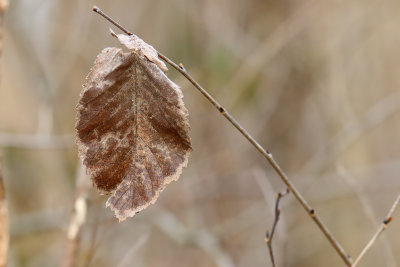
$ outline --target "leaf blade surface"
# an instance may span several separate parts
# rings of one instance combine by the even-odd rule
[[[131,52],[125,53],[119,48],[105,48],[98,56],[83,88],[78,106],[78,121],[76,126],[79,154],[96,187],[103,193],[111,194],[106,205],[113,210],[117,218],[122,221],[140,211],[156,201],[160,192],[172,181],[177,180],[187,163],[191,147],[189,134],[188,113],[182,100],[183,96],[179,87],[170,80],[160,68],[141,53]]]

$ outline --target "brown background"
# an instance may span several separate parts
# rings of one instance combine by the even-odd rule
[[[355,258],[375,231],[400,191],[400,91],[400,3],[394,0],[316,1],[263,0],[231,1],[224,0],[190,1],[185,0],[97,1],[13,0],[6,15],[0,77],[0,144],[2,148],[6,191],[9,203],[11,236],[9,258],[10,266],[58,266],[63,256],[67,229],[73,203],[78,162],[74,139],[75,107],[85,77],[98,53],[106,46],[120,46],[108,31],[110,24],[90,10],[95,3],[176,63],[183,62],[187,70],[222,103],[263,146],[267,147],[348,252]],[[168,186],[154,205],[120,225],[104,205],[107,198],[90,189],[87,223],[83,229],[79,257],[81,265],[92,255],[91,266],[271,266],[264,238],[265,230],[271,226],[275,194],[285,188],[266,161],[244,139],[184,78],[170,68],[170,77],[182,88],[190,115],[191,133],[194,150],[180,180]],[[343,266],[343,262],[294,198],[291,194],[282,200],[282,213],[274,243],[278,266]],[[398,266],[400,262],[400,212],[362,262],[361,266]]]

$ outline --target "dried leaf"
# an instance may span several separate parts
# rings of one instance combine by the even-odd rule
[[[172,181],[177,180],[187,163],[191,147],[189,134],[188,113],[182,101],[183,96],[179,87],[170,80],[148,55],[149,47],[155,49],[139,40],[135,49],[135,44],[130,43],[132,51],[127,53],[117,48],[105,48],[98,56],[83,88],[78,106],[77,139],[79,153],[93,182],[100,191],[112,194],[105,205],[113,210],[117,218],[122,221],[154,203],[165,186]],[[122,42],[127,44],[129,40],[122,36]]]
[[[138,53],[139,55],[144,56],[150,61],[154,63],[161,69],[162,69],[166,74],[168,70],[164,62],[159,59],[157,51],[150,45],[146,43],[140,38],[133,34],[132,35],[120,34],[116,34],[110,29],[112,35],[116,36],[120,42],[122,44],[128,48],[129,49]]]

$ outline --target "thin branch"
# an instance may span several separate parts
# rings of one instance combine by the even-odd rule
[[[231,267],[235,266],[235,265],[229,254],[224,251],[220,241],[217,235],[209,231],[201,229],[194,229],[187,227],[178,220],[174,215],[170,213],[165,211],[160,211],[158,217],[154,222],[155,225],[173,240],[177,243],[181,245],[187,243],[193,244],[197,246],[205,252],[214,259],[216,266],[223,267]]]
[[[92,10],[97,13],[104,17],[106,19],[115,26],[125,33],[129,35],[132,35],[132,33],[127,30],[122,26],[106,14],[96,6],[93,6]]]
[[[352,265],[352,267],[355,267],[360,261],[366,253],[372,246],[380,235],[386,229],[388,225],[391,221],[392,220],[392,216],[397,206],[399,205],[400,201],[400,193],[392,206],[386,217],[371,239],[364,248]]]
[[[310,216],[314,221],[342,259],[347,265],[352,265],[352,258],[347,254],[343,248],[331,233],[322,221],[317,215],[316,212],[308,203],[296,188],[289,178],[284,172],[279,165],[273,158],[272,154],[267,151],[237,122],[235,118],[230,115],[227,110],[214,99],[199,83],[192,78],[182,65],[180,66],[159,52],[158,51],[158,56],[178,71],[195,87],[196,87],[205,98],[214,105],[214,106],[247,140],[264,156],[288,188],[293,194]],[[92,10],[104,17],[128,35],[132,35],[132,34],[108,16],[97,7]]]
[[[274,169],[281,179],[286,185],[314,221],[347,265],[351,265],[352,261],[349,255],[347,254],[322,221],[317,215],[314,209],[310,206],[278,164],[273,158],[271,153],[264,149],[222,106],[202,87],[183,69],[166,57],[160,53],[158,53],[159,57],[176,69],[190,81],[218,110],[251,144],[263,155]]]
[[[175,63],[160,53],[158,53],[159,57],[165,61],[177,70],[191,82],[217,109],[251,144],[263,155],[274,169],[281,179],[286,185],[300,203],[317,225],[345,263],[348,265],[351,265],[352,261],[351,257],[347,254],[343,248],[330,232],[323,222],[317,215],[314,209],[310,206],[278,164],[273,158],[271,153],[264,149],[222,106],[202,87],[183,69],[181,68]]]
[[[379,223],[376,220],[376,215],[373,209],[372,210],[373,203],[369,200],[367,192],[365,190],[346,169],[342,166],[338,164],[337,169],[338,174],[346,181],[350,188],[352,188],[364,210],[373,227],[373,228],[378,227]],[[385,248],[385,254],[386,252],[385,258],[387,262],[387,266],[397,266],[395,258],[392,249],[388,240],[387,236],[382,236],[383,241],[383,245]]]
[[[395,113],[399,111],[400,91],[395,91],[377,102],[366,111],[361,118],[352,121],[343,127],[341,131],[330,140],[320,145],[318,149],[311,157],[299,172],[302,173],[319,173],[325,169],[342,153],[352,144],[362,136],[367,134],[370,131],[374,129]]]
[[[34,135],[18,134],[14,134],[0,133],[0,147],[12,147],[32,149],[47,149],[52,148],[57,149],[70,147],[74,145],[74,139],[73,135],[42,135],[38,134]]]
[[[62,259],[61,264],[62,267],[69,267],[76,266],[77,255],[78,255],[81,236],[82,227],[86,221],[87,207],[87,198],[89,186],[89,179],[86,177],[84,168],[81,162],[79,162],[79,166],[77,172],[76,193],[73,210],[72,212],[67,234],[67,243],[65,253]]]
[[[91,262],[93,259],[98,245],[96,242],[97,236],[99,229],[99,213],[100,213],[99,209],[99,205],[95,205],[95,207],[94,208],[92,202],[91,210],[93,214],[94,221],[91,224],[89,234],[89,245],[87,249],[87,252],[84,259],[83,260],[82,267],[86,267],[90,266]],[[92,201],[93,202],[93,200],[91,197]]]
[[[148,238],[148,234],[143,234],[143,235],[138,238],[138,239],[124,256],[117,266],[117,267],[121,267],[130,266],[130,264],[132,264],[134,256],[136,256],[135,262],[137,263],[137,255],[135,255],[138,250],[147,242]]]
[[[342,259],[347,265],[351,265],[352,261],[349,255],[345,252],[343,248],[330,232],[323,222],[317,215],[314,209],[310,206],[278,164],[273,158],[271,153],[264,149],[222,106],[202,87],[182,68],[181,68],[175,63],[160,53],[158,53],[159,57],[165,61],[177,70],[191,82],[217,109],[251,144],[263,155],[274,169],[281,179],[286,185],[321,230],[328,240],[338,253]]]
[[[267,244],[271,260],[273,267],[277,266],[276,265],[274,256],[273,251],[272,244],[273,238],[275,231],[276,227],[280,217],[280,213],[279,204],[281,199],[286,195],[290,193],[289,189],[286,189],[285,191],[278,193],[276,200],[275,207],[274,220],[273,225],[271,231],[267,230],[266,235],[265,241]]]
[[[253,174],[256,181],[263,195],[265,200],[267,203],[269,208],[270,214],[275,214],[275,203],[271,203],[270,199],[272,195],[276,194],[268,178],[266,172],[258,168],[253,170]],[[274,254],[274,259],[276,262],[280,262],[280,265],[285,266],[285,259],[288,257],[285,257],[285,250],[283,249],[288,239],[288,234],[286,222],[284,218],[279,217],[279,221],[280,227],[275,231],[279,236],[279,241],[278,245],[279,253],[279,258],[276,257],[276,254]],[[278,243],[274,243],[275,249],[276,249]]]

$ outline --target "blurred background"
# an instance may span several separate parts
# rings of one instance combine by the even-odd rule
[[[315,1],[281,0],[210,0],[198,1],[176,0],[94,1],[72,0],[11,0],[2,27],[3,37],[0,76],[0,142],[10,221],[9,266],[65,266],[72,254],[77,266],[272,266],[264,239],[266,230],[272,226],[276,194],[286,188],[265,159],[183,77],[170,67],[169,77],[182,88],[190,117],[193,151],[180,179],[167,187],[153,206],[120,224],[105,206],[107,196],[100,196],[80,171],[75,138],[76,106],[82,86],[96,56],[106,46],[121,46],[109,33],[110,24],[90,9],[96,5],[177,63],[182,62],[189,73],[225,106],[231,113],[274,157],[353,259],[358,255],[384,218],[400,190],[400,30],[400,2],[393,0]],[[277,266],[344,266],[342,260],[293,196],[289,194],[281,200],[281,216],[273,244]],[[400,212],[396,212],[393,221],[361,262],[360,266],[400,266]],[[87,216],[75,244],[75,251],[70,255],[67,234],[75,199],[81,189],[77,180],[82,179],[90,184],[83,194],[88,203]]]

